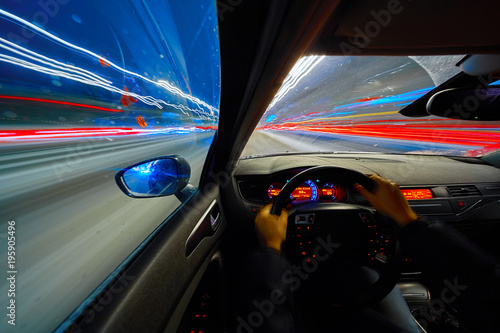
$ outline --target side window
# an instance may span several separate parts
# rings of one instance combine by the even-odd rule
[[[52,331],[154,231],[181,203],[175,196],[143,200],[129,198],[116,186],[114,176],[122,168],[146,159],[162,155],[181,155],[191,165],[191,184],[197,187],[206,156],[218,125],[220,89],[220,68],[216,3],[210,0],[168,1],[140,0],[91,0],[87,1],[51,0],[32,1],[17,0],[0,3],[0,249],[2,268],[9,267],[14,279],[0,281],[0,305],[14,304],[8,320],[0,320],[0,331],[7,331],[14,324],[23,331]],[[8,250],[8,237],[13,237],[12,250]],[[13,285],[16,292],[7,293]]]

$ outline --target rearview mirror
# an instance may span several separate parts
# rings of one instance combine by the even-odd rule
[[[429,100],[426,107],[427,113],[442,117],[455,119],[485,121],[493,121],[500,120],[500,86],[488,86],[483,88],[456,88],[444,90],[433,95]]]
[[[174,155],[168,156],[160,157],[135,164],[124,169],[117,173],[115,177],[117,184],[122,191],[130,197],[139,198],[145,198],[175,195],[182,201],[185,199],[185,188],[191,189],[195,187],[189,185],[190,171],[189,163],[183,158],[179,156]]]

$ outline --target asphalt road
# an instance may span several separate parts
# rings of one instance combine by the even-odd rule
[[[136,136],[113,138],[94,138],[55,142],[4,145],[0,147],[0,267],[7,268],[7,221],[16,221],[16,265],[17,272],[16,291],[17,319],[15,327],[8,325],[4,317],[0,322],[0,332],[46,332],[54,329],[180,204],[175,197],[144,199],[132,199],[123,194],[115,184],[114,176],[119,169],[139,161],[159,155],[178,154],[186,158],[192,167],[192,183],[197,184],[212,132],[169,136]],[[7,296],[8,284],[5,277],[0,282],[0,301],[3,308],[8,302]],[[196,134],[199,144],[192,143]]]
[[[347,136],[338,134],[300,131],[282,131],[266,130],[264,131],[255,131],[250,139],[248,144],[243,151],[242,156],[251,156],[265,154],[270,154],[292,152],[312,152],[316,151],[329,152],[367,152],[390,153],[405,153],[409,152],[424,153],[431,151],[435,153],[440,151],[455,152],[460,155],[470,148],[459,145],[445,144],[440,144],[433,142],[400,140],[394,139],[389,139],[350,135]]]

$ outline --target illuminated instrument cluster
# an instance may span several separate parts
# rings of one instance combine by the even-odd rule
[[[347,198],[347,192],[343,187],[333,182],[317,180],[307,180],[295,189],[290,196],[293,201],[320,201],[341,202],[345,202]],[[268,187],[268,197],[272,200],[277,197],[284,185],[282,182],[275,182]]]

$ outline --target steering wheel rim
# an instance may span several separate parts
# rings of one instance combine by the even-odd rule
[[[334,172],[337,177],[341,177],[346,183],[358,183],[372,193],[376,188],[376,183],[370,178],[360,172],[353,170],[340,167],[330,166],[320,166],[314,167],[305,170],[296,175],[285,184],[274,202],[270,214],[278,216],[281,214],[281,210],[286,206],[288,200],[294,189],[303,183],[306,179],[332,175]]]
[[[320,166],[307,169],[291,178],[281,190],[274,202],[271,210],[271,214],[276,215],[280,215],[282,210],[287,204],[293,191],[304,182],[309,179],[314,179],[334,175],[339,178],[345,183],[353,184],[358,183],[368,190],[374,192],[376,188],[376,183],[372,179],[357,171],[340,167],[330,166]],[[386,265],[380,274],[378,280],[367,288],[364,295],[354,295],[351,300],[343,303],[344,304],[335,303],[336,306],[363,306],[377,303],[390,293],[398,281],[400,273],[399,260],[400,262],[400,254],[399,243],[396,238],[394,241],[394,254],[388,263],[378,263],[381,265]],[[360,210],[370,211],[377,221],[388,218],[373,213],[375,209],[366,207],[360,208]],[[329,299],[328,292],[321,296],[326,299]],[[328,277],[324,277],[324,283],[328,283]],[[395,231],[392,236],[396,236]]]

